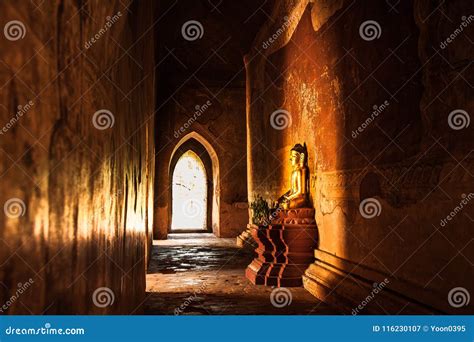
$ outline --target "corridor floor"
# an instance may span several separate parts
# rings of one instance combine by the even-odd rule
[[[289,292],[282,292],[278,301],[278,295],[274,296],[272,305],[271,294],[273,289],[269,287],[252,285],[245,277],[245,269],[253,257],[253,251],[245,249],[240,249],[235,246],[235,239],[220,239],[211,234],[204,234],[170,234],[169,240],[155,240],[147,276],[147,299],[145,303],[145,314],[186,315],[198,315],[215,314],[219,315],[246,314],[332,314],[336,313],[334,309],[319,301],[302,288],[288,288]]]

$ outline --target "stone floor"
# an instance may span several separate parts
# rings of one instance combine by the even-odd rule
[[[154,241],[152,257],[147,276],[147,299],[145,303],[145,314],[191,314],[195,315],[218,314],[222,315],[237,314],[333,314],[337,312],[315,298],[302,288],[274,289],[270,287],[252,285],[245,277],[245,269],[253,257],[253,251],[245,249],[240,249],[235,246],[235,239],[219,239],[210,234],[170,234],[169,239]],[[273,300],[271,295],[273,290],[281,292],[274,292]]]

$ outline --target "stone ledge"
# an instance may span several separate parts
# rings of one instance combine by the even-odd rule
[[[308,267],[303,276],[303,287],[320,300],[329,304],[337,306],[351,312],[364,302],[373,292],[377,284],[381,284],[386,278],[389,280],[384,288],[378,291],[368,303],[356,313],[361,314],[441,314],[445,312],[421,303],[433,301],[422,299],[417,295],[424,290],[416,288],[414,284],[408,284],[394,278],[342,259],[320,250],[315,250],[316,261]],[[411,293],[417,293],[416,299],[408,297],[397,290],[409,287]],[[350,269],[350,273],[341,268]],[[340,265],[338,268],[332,265]]]

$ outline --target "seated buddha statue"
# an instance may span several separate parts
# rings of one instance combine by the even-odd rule
[[[289,209],[307,207],[309,206],[309,170],[307,164],[307,150],[306,145],[297,144],[290,150],[290,159],[292,167],[292,170],[290,178],[290,189],[278,199],[277,203],[278,207],[285,209]]]

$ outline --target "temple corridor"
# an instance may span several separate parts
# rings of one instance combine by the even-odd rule
[[[179,233],[170,235],[167,240],[155,240],[147,276],[147,292],[143,310],[147,314],[182,315],[200,315],[215,314],[219,315],[266,314],[279,315],[302,314],[335,314],[343,312],[334,307],[331,307],[318,300],[302,288],[283,289],[252,285],[245,277],[245,269],[254,257],[252,249],[248,248],[241,249],[236,246],[234,239],[217,238],[211,234],[183,234]]]
[[[343,314],[348,315],[389,314],[465,315],[474,313],[474,126],[470,119],[474,112],[474,1],[468,0],[27,0],[0,0],[0,315],[118,315]]]

